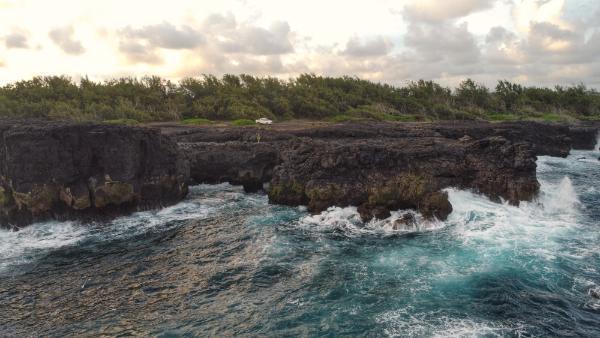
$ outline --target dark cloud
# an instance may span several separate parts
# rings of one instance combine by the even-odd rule
[[[5,36],[5,44],[6,48],[10,49],[13,48],[20,48],[25,49],[29,48],[28,43],[28,39],[26,35],[22,33],[16,32],[15,32]]]
[[[69,26],[68,27],[58,28],[53,30],[49,32],[49,38],[67,54],[77,55],[82,54],[85,50],[82,44],[78,41],[73,38],[74,32],[73,27]]]
[[[391,42],[387,39],[381,36],[376,37],[364,40],[362,40],[355,36],[349,39],[344,50],[341,54],[354,57],[371,57],[387,55],[391,50],[393,46]]]
[[[175,49],[191,49],[199,46],[206,40],[201,33],[188,26],[184,26],[179,28],[169,23],[165,22],[160,24],[141,27],[136,29],[129,27],[123,29],[121,33],[123,34],[125,39],[134,40],[144,40],[148,47],[154,48]]]

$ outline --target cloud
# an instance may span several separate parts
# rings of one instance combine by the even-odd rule
[[[163,62],[162,58],[158,55],[155,49],[150,48],[135,41],[127,40],[119,42],[119,51],[125,55],[130,63],[138,63],[159,64]]]
[[[220,69],[235,70],[265,70],[266,65],[270,65],[275,73],[281,66],[280,58],[264,58],[268,56],[277,56],[290,53],[294,51],[291,41],[291,30],[288,23],[279,21],[274,22],[267,28],[245,23],[238,23],[236,19],[232,14],[222,15],[217,14],[209,16],[196,27],[184,26],[179,28],[169,23],[146,26],[135,29],[130,27],[120,30],[121,36],[119,46],[119,51],[124,54],[130,63],[145,63],[156,64],[161,63],[161,49],[179,50],[183,53],[192,53],[204,63],[214,65],[206,72],[220,72]]]
[[[354,57],[370,57],[386,55],[392,50],[393,44],[387,39],[381,36],[376,37],[364,40],[359,39],[358,37],[354,36],[348,40],[344,49],[341,54]]]
[[[25,49],[29,48],[28,44],[27,37],[24,33],[14,32],[5,36],[5,44],[6,48],[10,49],[13,48],[20,48]]]
[[[211,33],[212,37],[211,41],[221,48],[224,53],[246,53],[256,55],[278,55],[290,53],[294,51],[293,45],[290,40],[291,32],[290,25],[286,22],[278,21],[271,24],[269,28],[265,28],[248,24],[239,24],[233,15],[230,14],[226,15],[212,15],[207,18],[203,25],[203,29]]]
[[[79,55],[85,52],[83,45],[78,41],[73,38],[74,30],[72,26],[67,27],[52,29],[49,33],[50,39],[66,53],[74,55]]]
[[[433,22],[437,22],[459,18],[478,11],[491,8],[494,4],[495,0],[455,0],[449,1],[427,0],[419,0],[405,6],[403,14],[405,18],[412,21]]]
[[[406,46],[412,49],[416,56],[426,62],[439,62],[444,61],[449,63],[449,65],[457,65],[476,62],[480,55],[480,51],[474,36],[468,31],[466,22],[458,25],[452,24],[428,25],[410,24],[405,40]]]
[[[166,22],[159,24],[146,26],[136,29],[129,27],[126,28],[121,31],[125,38],[131,40],[144,40],[148,47],[154,48],[175,49],[191,49],[200,46],[205,40],[201,33],[188,26],[184,26],[180,28]]]
[[[529,37],[529,45],[531,52],[535,54],[542,53],[558,53],[571,51],[573,47],[579,43],[580,38],[576,32],[566,29],[560,28],[558,25],[546,22],[531,23]]]

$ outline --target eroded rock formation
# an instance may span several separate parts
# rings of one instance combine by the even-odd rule
[[[482,193],[495,200],[504,199],[514,204],[534,198],[538,191],[535,160],[537,155],[566,156],[571,148],[588,148],[592,138],[595,145],[595,127],[571,127],[564,125],[529,122],[499,123],[465,122],[445,122],[429,124],[351,123],[317,127],[233,128],[198,128],[164,127],[163,131],[175,137],[190,160],[193,179],[199,183],[231,182],[244,185],[247,191],[253,191],[265,183],[269,183],[268,193],[270,202],[289,205],[307,205],[310,211],[319,212],[331,206],[358,206],[363,219],[388,217],[391,210],[410,208],[418,210],[426,217],[446,218],[452,209],[443,189],[447,187],[467,188]]]
[[[444,219],[453,211],[444,188],[451,187],[471,189],[496,200],[502,199],[514,204],[534,198],[539,190],[535,160],[538,155],[566,156],[571,148],[592,149],[596,141],[598,125],[571,126],[528,122],[514,123],[451,122],[443,123],[351,123],[332,125],[281,125],[270,127],[186,127],[179,125],[160,125],[161,129],[103,125],[32,121],[0,120],[0,221],[3,225],[18,226],[44,219],[104,218],[136,210],[158,207],[179,201],[187,194],[187,184],[228,182],[243,185],[247,192],[259,191],[266,184],[270,202],[289,205],[307,205],[310,211],[319,212],[331,206],[357,206],[364,220],[388,217],[391,211],[399,209],[416,209],[426,218]]]
[[[36,221],[50,219],[103,218],[131,211],[158,207],[180,201],[187,193],[188,164],[181,158],[177,144],[157,130],[119,126],[86,124],[80,125],[56,122],[2,120],[0,125],[0,222],[5,226],[20,226]]]

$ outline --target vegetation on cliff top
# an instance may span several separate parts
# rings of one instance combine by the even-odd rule
[[[79,121],[107,121],[111,123],[128,123],[158,121],[185,121],[190,124],[206,124],[213,120],[251,120],[262,117],[278,120],[295,119],[308,119],[338,121],[369,119],[398,121],[457,120],[471,119],[502,120],[537,119],[549,121],[578,119],[600,120],[600,92],[581,85],[549,88],[524,86],[506,81],[499,81],[496,87],[492,90],[469,79],[465,80],[455,89],[444,87],[434,82],[421,80],[399,87],[367,81],[352,77],[327,77],[305,74],[286,81],[271,77],[264,78],[247,75],[224,75],[221,79],[208,74],[200,78],[187,78],[176,83],[156,77],[123,78],[102,82],[95,82],[85,78],[76,83],[66,76],[39,77],[6,85],[0,88],[0,116],[64,119]]]

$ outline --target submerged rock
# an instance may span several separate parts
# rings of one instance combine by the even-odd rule
[[[0,124],[0,222],[5,226],[21,226],[37,221],[51,219],[104,218],[136,210],[153,208],[177,202],[187,195],[188,165],[179,153],[176,143],[156,130],[121,126],[90,124],[75,124],[58,122],[2,120]]]

